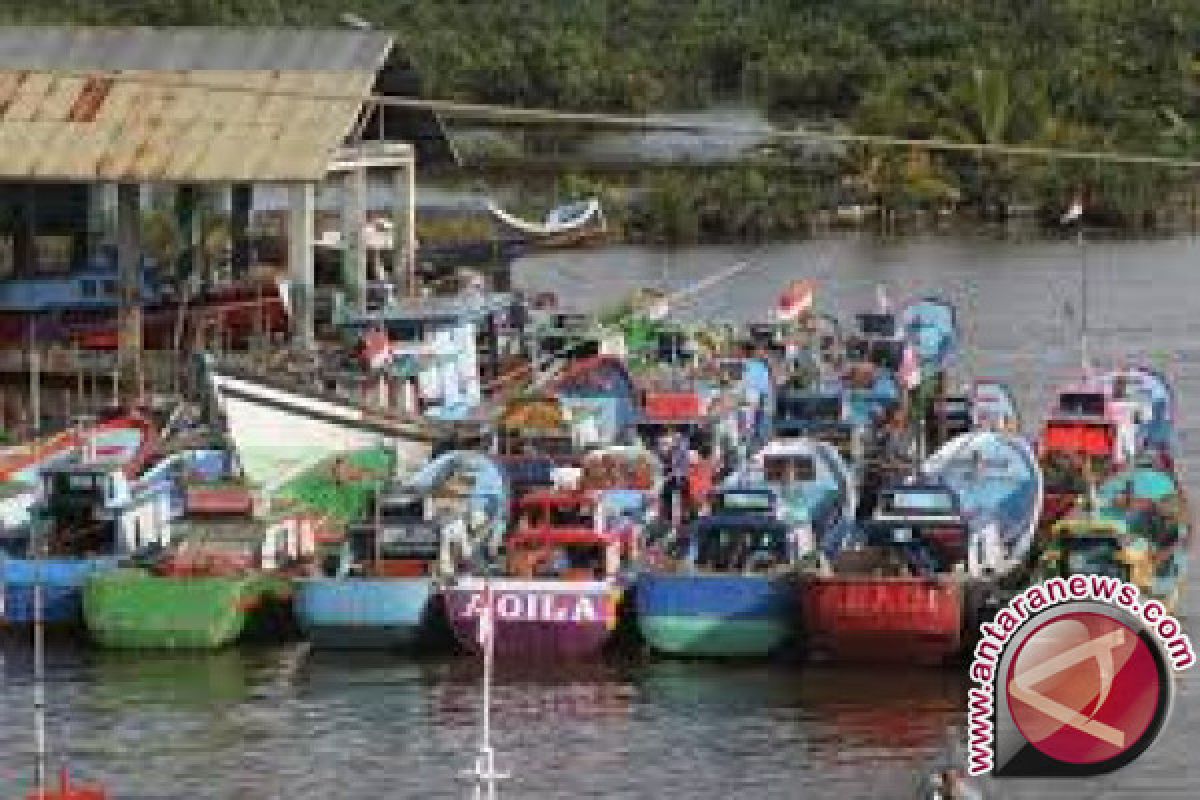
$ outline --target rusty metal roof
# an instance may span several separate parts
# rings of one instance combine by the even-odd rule
[[[158,182],[212,182],[318,180],[323,177],[334,152],[351,129],[392,44],[391,36],[375,32],[294,30],[4,28],[0,30],[0,178],[30,180]]]

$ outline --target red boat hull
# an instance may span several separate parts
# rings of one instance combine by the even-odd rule
[[[950,580],[896,577],[836,576],[811,578],[801,583],[801,605],[810,651],[814,658],[834,660],[939,664],[958,654],[962,646],[965,604],[963,584]]]
[[[621,589],[607,581],[581,583],[553,580],[528,580],[496,579],[490,581],[495,617],[494,653],[499,658],[530,660],[575,660],[597,656],[612,636],[617,624]],[[457,640],[467,649],[479,653],[478,627],[480,612],[487,605],[482,581],[470,580],[444,590],[446,613]]]

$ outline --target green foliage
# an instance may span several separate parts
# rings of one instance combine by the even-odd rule
[[[993,0],[553,0],[466,2],[424,0],[46,0],[0,3],[0,20],[25,23],[297,25],[336,26],[347,9],[397,34],[398,45],[418,65],[428,96],[556,108],[640,112],[732,101],[759,105],[777,120],[831,121],[854,130],[916,138],[940,136],[967,144],[1013,144],[1195,156],[1199,148],[1200,4],[1190,0],[1055,0],[1051,2],[997,2]],[[1182,177],[1177,173],[1084,162],[1045,162],[963,152],[920,162],[907,152],[847,152],[845,182],[892,209],[957,203],[991,214],[1003,214],[1016,203],[1060,208],[1082,189],[1093,207],[1128,217],[1163,199]],[[643,203],[642,225],[648,237],[681,242],[707,235],[752,237],[801,229],[802,212],[813,200],[778,184],[777,176],[749,167],[703,180],[654,176]],[[719,202],[747,202],[737,213],[712,210]]]

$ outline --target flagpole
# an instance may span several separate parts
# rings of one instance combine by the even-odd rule
[[[1079,221],[1077,239],[1080,253],[1081,271],[1080,284],[1081,306],[1080,314],[1081,320],[1081,328],[1080,341],[1082,365],[1085,372],[1090,372],[1090,363],[1088,347],[1088,269],[1085,234],[1082,215]]]

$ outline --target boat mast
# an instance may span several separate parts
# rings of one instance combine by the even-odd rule
[[[1082,217],[1078,223],[1077,239],[1080,255],[1080,300],[1081,304],[1080,315],[1081,320],[1080,333],[1080,347],[1082,367],[1086,375],[1090,370],[1090,363],[1088,345],[1088,268],[1086,244]]]

